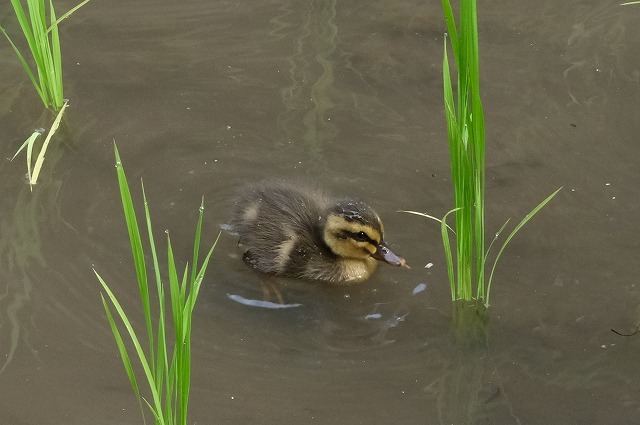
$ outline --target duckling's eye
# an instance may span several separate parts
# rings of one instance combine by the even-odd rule
[[[361,231],[357,233],[355,233],[352,238],[359,242],[366,242],[370,240],[370,239],[366,233]]]

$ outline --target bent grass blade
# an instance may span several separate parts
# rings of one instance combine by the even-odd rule
[[[45,154],[48,148],[51,139],[56,132],[59,127],[61,121],[65,111],[68,106],[68,101],[65,101],[62,107],[58,113],[44,141],[37,158],[33,168],[33,174],[30,178],[29,182],[31,186],[35,185],[39,176],[45,158]],[[28,161],[30,161],[29,154],[28,156]]]
[[[485,303],[485,307],[489,307],[489,301],[490,291],[492,280],[497,263],[506,247],[511,240],[520,229],[541,209],[563,188],[560,187],[550,195],[546,198],[524,217],[520,222],[509,235],[501,247],[494,261],[489,278],[487,286]]]

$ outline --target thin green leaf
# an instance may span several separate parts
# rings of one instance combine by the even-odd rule
[[[204,195],[201,200],[201,204],[199,210],[199,215],[194,241],[194,248],[192,260],[192,267],[191,278],[195,280],[200,243],[200,238],[201,234],[203,217],[204,209]]]
[[[459,62],[457,58],[459,49],[458,48],[458,33],[452,8],[449,0],[442,0],[443,9],[448,33],[451,41],[452,49],[456,63]],[[446,49],[446,43],[445,45],[445,51]]]
[[[455,301],[456,297],[455,275],[454,274],[453,261],[450,243],[448,234],[447,229],[446,219],[448,215],[460,209],[459,208],[455,208],[446,213],[443,218],[441,222],[441,231],[444,249],[448,275],[449,280],[450,284],[452,297],[452,301]]]
[[[421,216],[435,221],[441,224],[442,220],[436,217],[429,215],[428,214],[414,211],[406,210],[399,210],[395,212],[406,213]],[[455,231],[448,225],[446,225],[449,230],[455,235]]]
[[[129,335],[130,339],[133,344],[149,385],[150,390],[152,394],[154,404],[156,411],[161,411],[161,404],[159,395],[153,384],[153,375],[149,367],[149,364],[146,356],[141,346],[138,338],[131,324],[122,307],[117,299],[103,279],[96,272],[96,275],[103,288],[107,294],[110,301],[116,310]],[[164,420],[160,422],[164,425]]]
[[[170,294],[173,318],[175,336],[177,341],[182,341],[182,309],[183,301],[180,295],[180,286],[175,263],[173,252],[169,235],[167,235],[168,266]]]
[[[6,32],[3,27],[0,26],[0,30],[5,36],[9,42],[30,79],[39,96],[44,103],[45,107],[49,107],[49,102],[45,92],[40,86],[23,56]]]
[[[130,334],[141,361],[153,398],[152,403],[145,401],[156,418],[157,423],[187,424],[187,410],[190,390],[192,314],[206,268],[220,236],[216,240],[200,266],[193,267],[190,274],[188,262],[185,266],[181,281],[178,280],[176,265],[170,238],[167,235],[167,254],[169,286],[169,292],[174,324],[173,352],[170,357],[167,348],[166,329],[165,294],[160,280],[159,269],[155,248],[148,205],[143,186],[143,195],[145,202],[145,216],[147,220],[147,227],[154,257],[154,266],[158,283],[159,319],[155,360],[156,371],[152,368],[154,355],[153,351],[147,356],[142,349],[130,325],[117,301],[108,288],[104,288]],[[121,194],[128,226],[133,223],[137,226],[130,195],[116,146],[114,146],[116,157]],[[194,244],[199,245],[201,235],[203,210],[202,204]],[[138,236],[129,237],[132,242],[132,252],[136,250]],[[194,256],[197,262],[198,249],[194,247]],[[130,235],[136,233],[130,229]],[[151,331],[151,327],[147,327],[147,332]],[[141,289],[141,297],[145,290]]]
[[[153,267],[155,272],[156,287],[158,295],[160,315],[164,317],[164,299],[163,288],[160,276],[160,268],[158,262],[155,243],[153,233],[152,223],[143,181],[141,179],[141,184],[145,214],[145,219],[149,244],[152,254]],[[153,337],[153,333],[151,329],[148,329],[152,332],[149,335],[149,342],[152,355],[151,358],[151,369],[155,371],[156,379],[161,381],[158,385],[158,389],[162,387],[161,380],[162,370],[157,363],[158,358],[162,358],[165,354],[158,352],[162,349],[160,346],[156,347],[158,351],[156,351],[156,359],[153,358],[153,349],[154,345]],[[164,329],[158,329],[158,334],[164,333]],[[164,324],[164,321],[161,321],[159,326]],[[147,282],[147,296],[148,294],[148,280]],[[167,350],[165,346],[163,350]]]
[[[107,317],[109,323],[118,349],[126,372],[138,401],[144,421],[144,411],[142,405],[142,399],[129,355],[123,340],[114,320],[110,309],[106,300],[101,293],[101,298]],[[94,273],[101,279],[97,273],[94,268]]]
[[[496,232],[491,242],[482,259],[481,269],[480,273],[484,276],[486,266],[486,262],[488,258],[490,252],[495,242],[499,237],[510,221],[510,219],[507,219],[500,229]],[[481,300],[479,299],[484,299],[485,295],[485,285],[477,285],[477,292],[476,299]]]
[[[487,287],[486,296],[485,307],[489,307],[489,301],[490,291],[493,275],[497,264],[499,259],[507,245],[519,230],[541,209],[563,188],[560,187],[550,195],[546,198],[524,217],[520,222],[509,235],[501,247],[497,255],[492,268],[488,282]]]
[[[80,3],[71,9],[60,17],[55,22],[56,25],[70,16],[76,11],[90,1],[91,0],[85,0]],[[51,25],[47,30],[47,32],[49,32],[53,29]]]
[[[114,151],[116,159],[116,164],[117,174],[125,219],[127,226],[134,263],[143,310],[146,328],[149,340],[149,348],[152,350],[154,346],[153,341],[153,331],[151,319],[151,314],[149,293],[146,266],[142,244],[138,225],[134,207],[124,169],[118,151],[117,146],[114,141]]]
[[[64,101],[62,78],[62,60],[59,36],[58,27],[52,0],[49,0],[50,8],[50,21],[52,22],[51,29],[51,52],[52,74],[52,83],[51,85],[53,94],[52,97],[55,110],[63,105]],[[47,37],[47,33],[45,33],[45,37]]]
[[[102,302],[111,328],[114,335],[114,338],[126,371],[134,391],[137,397],[140,398],[140,394],[135,375],[127,350],[120,333],[116,325],[109,307],[106,300],[102,294],[101,295]],[[94,271],[100,280],[100,277],[94,269]]]

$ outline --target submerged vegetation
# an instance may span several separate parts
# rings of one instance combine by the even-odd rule
[[[62,107],[58,113],[40,149],[35,162],[32,167],[32,158],[33,158],[35,142],[40,135],[44,133],[44,129],[36,129],[32,134],[20,147],[14,155],[12,160],[23,150],[26,148],[27,154],[27,175],[29,184],[32,190],[37,181],[45,158],[46,152],[52,137],[56,132],[60,124],[64,112],[69,103],[65,101]]]
[[[521,227],[535,215],[561,189],[557,190],[538,205],[516,226],[503,243],[494,259],[488,279],[486,278],[488,254],[493,244],[507,225],[508,220],[497,233],[485,251],[485,132],[483,108],[480,97],[477,11],[476,0],[462,0],[460,5],[459,28],[457,28],[452,7],[449,0],[442,0],[449,41],[457,72],[457,101],[454,101],[453,86],[447,52],[447,38],[444,43],[443,66],[444,103],[447,124],[450,156],[450,162],[454,193],[455,206],[440,221],[449,282],[453,301],[480,301],[488,308],[491,284],[495,267],[506,246]],[[453,213],[455,221],[455,232],[447,224],[447,217]],[[449,236],[449,232],[455,233],[453,248]],[[429,218],[433,217],[418,213]]]
[[[217,243],[217,239],[198,267],[198,259],[204,207],[202,201],[195,236],[191,269],[186,265],[181,279],[179,278],[170,239],[167,232],[167,256],[170,311],[173,321],[173,338],[167,336],[168,326],[165,291],[162,281],[146,196],[142,185],[146,226],[153,263],[157,293],[157,326],[153,327],[149,285],[142,241],[132,200],[124,171],[117,148],[114,146],[119,187],[130,240],[144,317],[147,342],[148,346],[146,351],[131,322],[117,298],[99,274],[94,271],[108,297],[102,296],[103,305],[127,374],[142,410],[143,401],[152,412],[156,425],[186,425],[191,373],[191,343],[192,315],[201,284],[210,258]],[[113,308],[124,326],[138,358],[148,385],[150,398],[142,395],[127,346],[112,313]]]

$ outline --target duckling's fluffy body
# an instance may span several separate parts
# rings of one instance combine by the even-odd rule
[[[365,203],[350,199],[333,199],[319,190],[302,187],[280,182],[269,181],[247,187],[237,198],[231,224],[239,236],[239,243],[245,250],[244,259],[250,266],[261,272],[315,280],[322,280],[338,284],[348,284],[362,281],[370,277],[377,267],[378,259],[397,265],[404,265],[404,260],[394,255],[385,245],[383,239],[383,226],[377,214]]]

